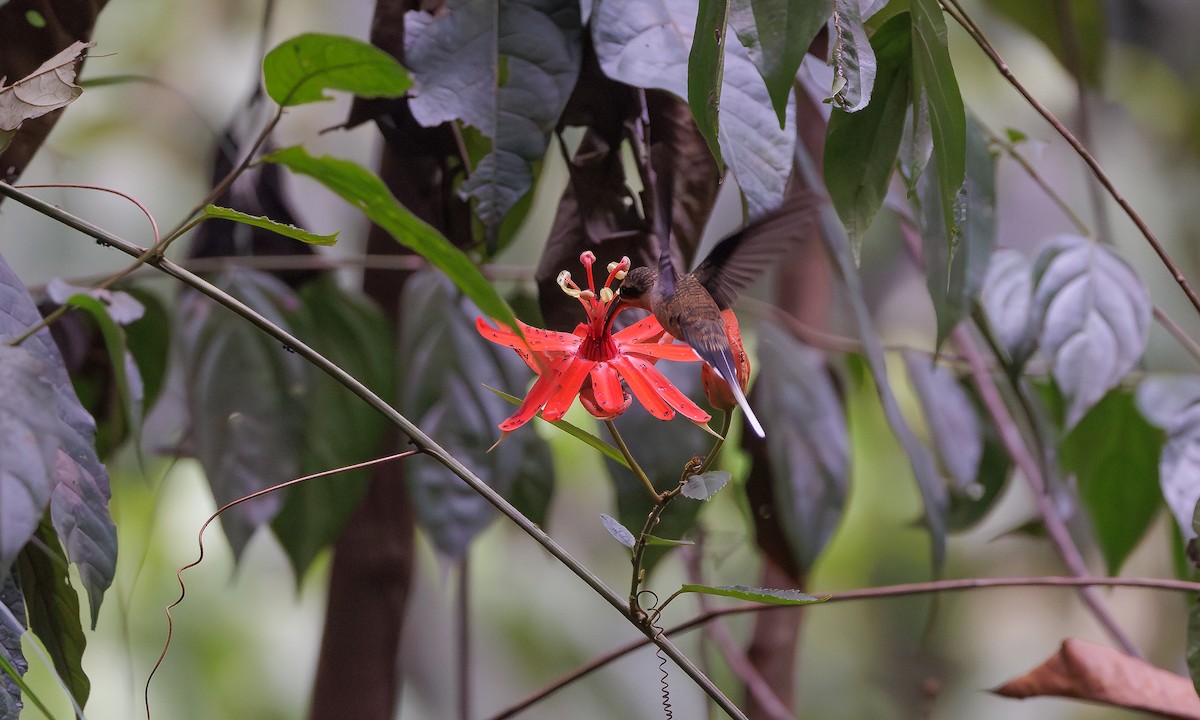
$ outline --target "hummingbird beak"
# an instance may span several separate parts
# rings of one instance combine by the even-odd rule
[[[604,324],[604,328],[610,328],[612,323],[616,316],[623,308],[627,306],[627,302],[623,298],[618,291],[615,298],[608,308],[605,315]]]

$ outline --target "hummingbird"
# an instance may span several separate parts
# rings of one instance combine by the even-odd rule
[[[623,305],[649,310],[668,333],[692,347],[703,361],[713,368],[728,385],[755,433],[760,437],[765,436],[761,423],[748,403],[737,377],[737,364],[725,328],[722,312],[731,307],[740,291],[748,285],[792,244],[801,226],[797,221],[796,213],[808,209],[804,203],[772,212],[720,241],[693,272],[679,275],[666,249],[660,254],[657,269],[642,266],[629,270],[617,294],[620,302],[612,304],[611,313]]]

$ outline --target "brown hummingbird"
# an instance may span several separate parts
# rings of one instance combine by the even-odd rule
[[[807,202],[797,204],[772,212],[720,241],[693,272],[680,276],[665,249],[660,255],[657,270],[644,266],[630,269],[617,293],[621,303],[614,303],[613,312],[622,304],[649,310],[668,333],[692,347],[703,361],[712,367],[728,385],[755,433],[761,438],[765,435],[761,424],[745,397],[737,376],[737,367],[721,313],[731,307],[739,291],[748,285],[794,242],[801,226],[796,214],[809,208]]]

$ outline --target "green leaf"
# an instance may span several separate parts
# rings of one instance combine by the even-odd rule
[[[675,547],[696,545],[694,541],[669,539],[662,538],[649,534],[646,538],[646,545],[658,547]]]
[[[411,68],[419,90],[409,105],[414,116],[425,127],[456,121],[475,128],[492,141],[491,152],[476,165],[461,190],[478,201],[476,212],[493,242],[503,218],[534,183],[531,163],[540,160],[577,81],[582,57],[583,36],[579,3],[575,0],[528,0],[497,3],[492,0],[449,0],[436,16],[422,10],[405,13],[405,63]]]
[[[600,515],[603,524],[608,532],[619,542],[627,547],[632,548],[636,545],[636,540],[631,531],[630,531],[616,519],[606,514]]]
[[[203,217],[207,219],[224,219],[268,230],[283,236],[301,241],[312,245],[331,246],[335,244],[338,236],[338,232],[328,235],[319,235],[288,224],[276,222],[265,216],[253,216],[239,211],[210,204],[204,208]]]
[[[341,90],[365,97],[400,97],[411,87],[412,83],[406,72],[392,56],[368,43],[350,37],[326,34],[307,33],[286,40],[268,53],[263,61],[264,84],[268,95],[283,108],[332,99],[325,94],[324,90]]]
[[[86,645],[86,639],[80,621],[80,607],[77,593],[70,585],[67,560],[49,518],[44,517],[32,541],[17,559],[19,581],[25,600],[31,630],[43,644],[51,658],[56,671],[80,708],[85,705],[90,693],[90,682],[82,667],[82,658]]]
[[[732,0],[728,24],[749,52],[749,58],[762,76],[777,115],[779,126],[784,127],[788,102],[800,65],[814,38],[833,13],[834,0]]]
[[[288,315],[295,334],[383,398],[395,397],[395,343],[391,325],[380,310],[368,300],[342,290],[331,276],[324,276],[303,286],[298,294],[302,307]],[[382,416],[324,373],[312,373],[300,472],[306,475],[366,461],[379,455],[388,424]],[[373,469],[364,469],[313,479],[288,489],[282,508],[272,521],[272,527],[292,563],[298,577],[303,577],[316,555],[334,542],[365,491]]]
[[[698,127],[718,165],[722,167],[721,153],[718,138],[720,100],[725,57],[726,27],[730,11],[730,0],[699,0],[695,31],[688,61],[687,96],[692,113]]]
[[[940,167],[930,168],[917,184],[925,187],[918,222],[922,234],[927,284],[937,317],[937,348],[941,346],[959,321],[970,313],[983,282],[996,238],[995,159],[979,126],[973,119],[969,119],[966,149],[966,179],[962,191],[957,195],[953,213],[960,221],[957,228],[959,240],[953,249],[945,242],[946,234],[940,196],[928,190],[934,184],[928,176],[940,177]]]
[[[965,110],[948,51],[946,26],[938,0],[911,0],[913,56],[913,103],[915,107],[923,102],[928,110],[943,220],[949,252],[954,253],[960,231],[955,215],[956,199],[964,180],[966,168],[966,121]]]
[[[167,369],[172,330],[170,315],[157,295],[150,291],[135,287],[126,287],[124,291],[133,297],[143,308],[143,316],[125,325],[124,330],[128,350],[133,357],[143,384],[143,412],[153,406],[162,388]]]
[[[691,476],[685,481],[681,492],[684,497],[697,500],[709,500],[728,484],[731,479],[730,473],[723,471],[709,471],[704,473]]]
[[[1067,400],[1066,427],[1071,427],[1139,362],[1147,344],[1153,304],[1148,291],[1132,268],[1107,247],[1079,236],[1063,235],[1050,240],[1039,256],[1034,271],[1033,323],[1038,334],[1040,350],[1050,361],[1050,372]]]
[[[512,311],[470,259],[435,229],[417,218],[397,201],[378,176],[352,162],[328,156],[312,157],[303,147],[295,146],[276,151],[265,157],[264,161],[281,164],[298,173],[312,177],[347,201],[361,209],[371,221],[386,231],[401,244],[416,252],[442,271],[488,316],[520,333]]]
[[[1060,3],[1041,0],[985,0],[988,8],[1022,28],[1042,42],[1068,73],[1075,73],[1074,67],[1078,64],[1087,83],[1095,87],[1100,84],[1106,54],[1108,34],[1106,26],[1105,4],[1089,0],[1066,0],[1062,5],[1068,8],[1074,26],[1073,30],[1078,42],[1078,50],[1070,51],[1060,19]]]
[[[910,15],[902,12],[884,24],[871,39],[878,68],[870,103],[855,113],[835,107],[832,111],[826,135],[824,172],[826,185],[838,214],[851,237],[857,240],[867,230],[886,197],[887,187],[895,165],[909,104],[912,56]]]
[[[609,459],[620,464],[626,468],[630,469],[626,459],[618,449],[589,432],[565,420],[560,420],[549,423],[549,424],[586,444],[602,453]],[[521,405],[522,399],[486,385],[484,387],[511,404],[517,406]],[[539,411],[537,417],[544,421]]]
[[[734,586],[712,586],[696,584],[685,584],[680,588],[683,593],[698,593],[745,600],[762,604],[779,605],[805,605],[823,602],[828,598],[820,598],[791,589],[772,589],[756,588],[738,585]]]
[[[855,113],[869,106],[878,70],[876,54],[866,32],[859,0],[834,0],[833,26],[834,44],[830,54],[834,75],[835,89],[832,100],[836,107],[850,113]]]
[[[1090,517],[1110,575],[1116,574],[1148,530],[1160,505],[1162,495],[1158,488],[1158,460],[1165,438],[1164,432],[1144,420],[1136,408],[1133,393],[1122,388],[1110,391],[1059,443],[1059,456],[1064,470],[1074,474],[1078,480],[1080,498]]]

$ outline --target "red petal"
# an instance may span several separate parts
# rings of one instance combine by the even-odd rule
[[[626,356],[624,358],[640,377],[640,381],[646,383],[658,402],[664,402],[695,422],[707,423],[712,417],[693,402],[677,388],[652,364],[635,356]],[[642,402],[646,405],[645,399],[630,381],[630,387]],[[622,374],[629,382],[629,374]]]
[[[645,368],[654,368],[647,361],[631,356],[620,356],[612,362],[629,386],[633,394],[649,412],[653,416],[663,420],[670,420],[675,413],[659,394],[659,390],[645,372]]]
[[[614,337],[621,341],[632,343],[641,343],[656,339],[666,332],[654,316],[651,315],[615,333]]]
[[[640,343],[642,344],[620,346],[621,351],[626,354],[633,354],[652,358],[683,362],[692,362],[701,360],[689,345],[677,343],[668,344],[650,343]]]
[[[618,374],[612,364],[603,362],[596,364],[591,373],[593,392],[597,407],[609,414],[619,414],[627,407],[626,395],[622,388]]]
[[[555,373],[555,388],[553,394],[546,402],[542,414],[544,420],[551,422],[561,419],[577,395],[581,385],[594,363],[580,358],[575,358],[562,373]]]
[[[506,433],[516,430],[535,416],[555,389],[556,383],[553,371],[539,377],[515,413],[497,426]]]
[[[525,336],[524,340],[514,332],[505,328],[493,328],[482,318],[476,318],[477,329],[483,337],[495,343],[520,351],[571,351],[578,347],[581,338],[571,334],[536,328],[517,321]]]

